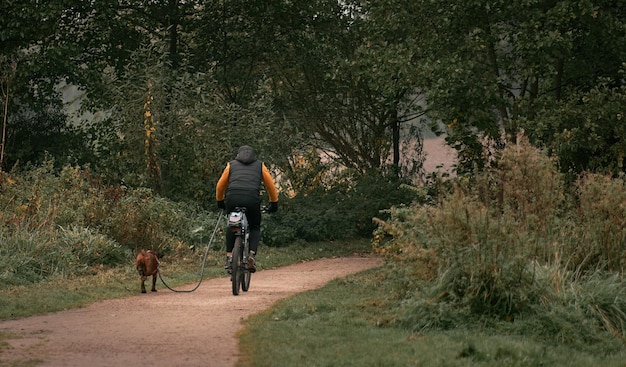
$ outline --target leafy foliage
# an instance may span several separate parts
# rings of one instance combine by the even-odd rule
[[[335,3],[326,5],[311,19],[303,19],[306,28],[296,30],[300,40],[290,40],[293,50],[284,56],[289,66],[274,71],[279,81],[277,99],[290,118],[296,119],[311,136],[307,144],[328,154],[328,158],[336,161],[349,169],[365,173],[370,170],[378,170],[386,175],[401,175],[408,180],[414,177],[421,167],[423,157],[420,151],[422,124],[418,119],[423,113],[423,98],[415,81],[412,65],[406,61],[411,57],[406,35],[398,28],[386,29],[395,22],[384,18],[394,14],[394,10],[372,5],[372,9],[365,3],[355,2]]]
[[[15,112],[7,121],[7,132],[4,143],[6,155],[3,163],[4,167],[28,169],[31,164],[38,164],[51,157],[55,157],[55,164],[59,170],[63,165],[82,163],[86,164],[93,161],[93,156],[90,151],[90,144],[82,130],[70,124],[67,114],[59,106],[51,105],[39,111],[30,110],[24,105],[20,111]]]
[[[276,1],[252,5],[245,1],[206,4],[196,1],[103,1],[72,4],[58,1],[3,4],[2,53],[2,90],[10,90],[7,113],[16,123],[24,105],[26,114],[36,110],[39,118],[30,120],[46,138],[40,151],[49,151],[58,163],[89,163],[113,182],[146,185],[177,199],[204,200],[208,196],[201,183],[212,179],[219,161],[232,154],[233,141],[248,143],[239,131],[226,140],[224,136],[243,125],[254,143],[287,176],[291,157],[311,148],[320,149],[345,167],[363,172],[373,169],[410,180],[420,175],[422,131],[428,126],[445,126],[450,144],[461,151],[459,169],[462,175],[487,166],[483,138],[499,150],[523,128],[534,143],[559,153],[564,170],[598,169],[617,173],[620,169],[619,118],[621,113],[625,40],[624,6],[617,2],[580,0],[564,2],[478,0],[445,2],[384,0],[366,1]],[[81,92],[80,105],[105,120],[86,115],[96,129],[78,132],[68,127],[68,116],[60,115],[58,85],[76,85]],[[150,162],[152,171],[146,175],[139,111],[147,100],[147,82],[151,82],[157,132]],[[35,137],[17,134],[17,123],[8,132],[20,138],[8,149],[15,159],[42,160],[41,154],[15,154]],[[69,159],[57,147],[71,143],[72,153]],[[113,138],[117,133],[129,140],[120,143]],[[577,108],[577,101],[590,102],[585,108]],[[282,133],[290,139],[272,139]],[[52,106],[55,114],[42,113]],[[110,159],[122,166],[116,170]],[[91,156],[92,145],[99,155]]]
[[[309,242],[342,240],[352,238],[368,238],[376,227],[371,218],[387,214],[380,212],[391,206],[408,204],[417,199],[423,200],[418,193],[408,186],[402,185],[401,181],[376,174],[372,174],[364,176],[347,176],[344,182],[336,182],[335,186],[330,187],[324,190],[312,190],[292,198],[281,198],[281,210],[264,221],[269,224],[263,229],[265,243],[271,246],[283,246],[296,242]]]
[[[461,152],[460,173],[472,173],[475,166],[482,168],[489,157],[485,156],[480,148],[483,138],[500,149],[506,140],[514,141],[521,127],[531,136],[539,128],[542,138],[533,141],[538,144],[560,139],[563,129],[582,128],[583,122],[566,118],[569,108],[561,108],[564,100],[569,106],[584,99],[588,91],[600,88],[608,79],[612,89],[624,84],[620,66],[626,59],[624,52],[626,43],[623,5],[610,1],[593,2],[589,1],[551,2],[533,1],[511,2],[486,0],[466,1],[448,1],[444,5],[429,1],[414,1],[402,7],[398,1],[381,0],[373,3],[398,9],[396,20],[412,43],[407,42],[418,85],[425,90],[428,102],[428,117],[443,122],[451,144]],[[580,144],[574,143],[574,152],[564,152],[565,170],[572,168],[584,169],[584,155],[595,151],[584,151],[585,142],[581,140]],[[579,108],[580,116],[593,122],[597,116],[596,109]],[[601,119],[609,131],[616,126],[613,113],[622,112],[614,110]],[[542,128],[551,119],[568,121]],[[560,142],[557,146],[549,145],[557,150],[562,147]],[[613,162],[620,157],[613,155]]]
[[[626,98],[626,87],[612,87],[607,81],[575,98],[564,101],[556,105],[551,109],[544,109],[536,120],[522,123],[535,145],[546,147],[559,158],[559,164],[563,172],[569,172],[573,178],[578,173],[588,171],[616,175],[624,172],[624,155],[626,151],[626,143],[624,125]]]

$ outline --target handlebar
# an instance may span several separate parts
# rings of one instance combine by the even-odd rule
[[[268,204],[264,206],[261,206],[261,213],[265,214],[270,213],[270,204]],[[246,208],[244,207],[236,207],[230,212],[235,211],[246,212]],[[227,213],[226,211],[223,212]]]

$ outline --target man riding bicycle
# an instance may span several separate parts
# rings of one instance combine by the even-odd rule
[[[261,184],[264,185],[269,197],[269,205],[268,212],[274,212],[278,210],[278,192],[268,169],[262,161],[257,160],[254,150],[249,146],[244,145],[239,148],[236,158],[227,164],[216,186],[216,198],[218,208],[225,209],[227,213],[238,207],[245,207],[250,231],[249,244],[250,249],[249,260],[249,269],[251,273],[256,271],[255,257],[261,237],[261,201],[260,196]],[[227,254],[225,268],[229,273],[232,268],[232,253],[235,237],[234,233],[226,231],[226,246]]]

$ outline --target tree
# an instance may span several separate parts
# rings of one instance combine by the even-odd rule
[[[411,77],[410,67],[406,57],[406,49],[402,41],[404,34],[395,29],[380,31],[383,23],[390,21],[384,17],[393,15],[393,9],[367,8],[358,3],[346,2],[341,3],[320,1],[313,3],[314,11],[295,13],[306,15],[297,20],[306,26],[294,29],[289,40],[291,52],[281,58],[281,68],[275,71],[277,98],[281,107],[285,109],[291,119],[298,121],[312,134],[311,145],[323,151],[346,167],[363,173],[374,170],[397,176],[401,171],[400,166],[409,167],[411,163],[421,164],[421,143],[418,129],[410,129],[410,123],[418,127],[417,118],[421,112],[419,101],[420,92]],[[413,151],[401,163],[401,139],[416,141],[417,152]],[[405,169],[404,176],[411,177],[412,173]]]
[[[86,143],[81,132],[70,125],[68,117],[63,107],[59,85],[65,75],[66,55],[60,53],[54,40],[58,38],[63,10],[63,2],[15,1],[6,1],[0,6],[3,16],[0,22],[0,68],[0,82],[4,97],[0,103],[3,108],[6,125],[3,140],[3,150],[5,154],[2,168],[12,167],[18,162],[25,164],[29,162],[37,163],[52,156],[58,165],[90,160],[89,155],[85,153]]]
[[[416,41],[414,53],[419,59],[420,84],[426,89],[432,116],[446,123],[450,143],[462,151],[461,171],[471,171],[484,158],[481,137],[490,139],[500,146],[507,140],[514,140],[521,127],[534,138],[536,144],[550,143],[560,132],[559,128],[534,136],[537,125],[542,125],[537,117],[559,111],[562,101],[580,99],[586,91],[596,87],[607,77],[620,84],[619,66],[625,59],[626,34],[624,20],[625,5],[611,1],[594,2],[587,0],[558,1],[546,2],[537,0],[518,2],[494,0],[451,1],[444,2],[412,1],[406,14],[416,14],[419,18],[407,17],[403,23],[407,27],[412,26]]]
[[[94,168],[111,175],[108,179],[140,183],[172,193],[171,185],[180,185],[183,169],[206,158],[221,164],[232,157],[236,144],[251,144],[260,151],[265,150],[277,164],[284,164],[299,132],[280,114],[273,115],[273,101],[269,98],[269,59],[285,50],[274,40],[276,32],[288,33],[281,1],[265,4],[236,1],[209,4],[196,1],[163,0],[129,1],[55,1],[20,4],[16,2],[3,3],[8,18],[0,36],[9,41],[3,53],[29,62],[17,63],[15,100],[30,110],[35,109],[65,113],[57,86],[64,83],[78,86],[82,95],[78,97],[84,111],[95,112],[97,117],[82,122],[80,126],[90,137],[98,158],[92,162]],[[31,119],[25,133],[58,131],[42,121],[34,121],[31,114],[21,113]],[[31,33],[22,31],[23,24],[42,24]],[[55,117],[47,122],[69,123],[68,118]],[[271,139],[286,131],[291,132],[288,139]],[[52,151],[45,145],[52,139],[44,139],[41,149]],[[19,144],[24,144],[29,138],[21,134]],[[124,158],[114,164],[108,157]],[[183,155],[188,159],[181,166],[179,160]],[[217,148],[203,151],[210,144]],[[146,172],[146,161],[152,167]]]

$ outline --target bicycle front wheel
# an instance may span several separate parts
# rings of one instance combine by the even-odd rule
[[[243,262],[242,239],[239,235],[235,238],[235,242],[232,254],[232,272],[231,276],[232,288],[232,292],[235,296],[239,294],[239,290],[243,284],[244,273],[246,266]]]
[[[243,277],[241,285],[241,289],[245,292],[247,292],[249,288],[251,279],[251,275],[252,273],[247,269],[247,265],[243,271]]]

